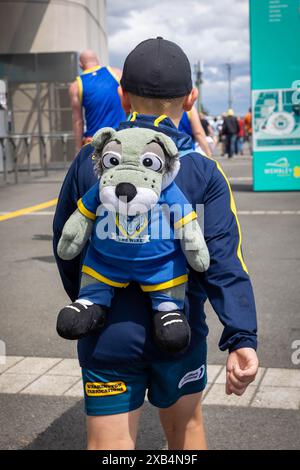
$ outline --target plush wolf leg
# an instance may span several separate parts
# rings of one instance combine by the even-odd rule
[[[107,309],[110,305],[114,292],[114,288],[99,281],[88,275],[83,273],[81,281],[81,286],[78,300],[62,309],[59,313],[57,321],[57,331],[59,335],[65,339],[76,340],[101,330],[105,322]]]
[[[159,347],[167,352],[174,353],[182,352],[187,349],[190,342],[191,332],[187,319],[183,311],[184,306],[185,290],[186,283],[172,288],[149,293],[150,295],[154,312],[153,325],[153,332],[154,340]]]

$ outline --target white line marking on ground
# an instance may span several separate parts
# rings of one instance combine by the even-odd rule
[[[4,215],[0,215],[0,221],[5,221],[18,217],[31,213],[40,211],[47,208],[54,206],[56,206],[58,199],[56,198],[42,203],[12,211]]]
[[[16,356],[8,356],[5,365],[0,366],[0,393],[15,394],[23,394],[43,396],[61,396],[79,398],[83,398],[83,387],[81,379],[81,371],[77,359],[49,358],[39,358]],[[225,394],[226,369],[224,365],[208,365],[208,385],[205,391],[203,404],[210,405],[282,409],[300,409],[300,369],[260,368],[255,382],[249,387],[244,395],[240,397]]]
[[[37,212],[33,212],[24,214],[21,215],[26,216],[54,216],[55,212],[53,211],[41,211]],[[0,215],[5,215],[10,213],[10,211],[2,211],[1,213],[0,211]]]
[[[285,215],[300,215],[300,210],[277,210],[279,211],[271,210],[240,210],[242,211],[238,211],[238,215],[278,215],[280,216]]]
[[[300,210],[280,210],[276,211],[272,210],[240,210],[239,212],[238,210],[238,215],[289,215],[300,215]],[[22,215],[26,217],[33,216],[54,216],[55,213],[50,211],[41,211],[39,212],[35,212]],[[0,212],[0,215],[4,215],[10,213],[8,212]]]
[[[228,177],[229,182],[243,181],[248,181],[252,182],[254,178],[246,176],[242,176],[240,177]]]
[[[240,161],[236,162],[235,161],[235,165],[232,165],[232,162],[228,161],[221,160],[217,160],[221,167],[227,167],[226,170],[227,172],[227,168],[233,169],[231,168],[236,167],[244,167],[251,168],[251,161],[245,162]]]

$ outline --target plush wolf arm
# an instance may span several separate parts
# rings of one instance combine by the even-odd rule
[[[181,247],[186,257],[188,262],[193,269],[199,272],[202,272],[207,270],[209,266],[210,260],[209,252],[200,227],[197,220],[192,220],[181,228],[180,236],[181,242]]]
[[[63,229],[62,234],[57,247],[57,252],[59,257],[64,260],[70,260],[76,257],[82,250],[90,236],[92,231],[93,225],[93,221],[85,216],[77,209],[70,217],[65,224]]]

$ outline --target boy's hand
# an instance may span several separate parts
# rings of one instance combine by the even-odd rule
[[[227,361],[226,386],[226,394],[230,395],[231,394],[242,395],[245,391],[248,385],[255,380],[255,377],[257,373],[259,364],[257,355],[255,350],[251,348],[242,348],[236,350],[229,354]]]

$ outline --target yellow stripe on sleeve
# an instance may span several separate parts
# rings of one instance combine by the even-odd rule
[[[78,87],[78,93],[80,102],[82,103],[83,95],[83,88],[82,81],[80,76],[77,76],[76,79]]]
[[[80,212],[88,218],[94,221],[96,218],[96,214],[95,214],[87,209],[86,208],[83,203],[82,200],[83,199],[79,199],[77,203],[78,208]]]
[[[107,68],[110,73],[116,81],[120,84],[120,79],[119,77],[113,70],[110,66],[107,66]]]
[[[237,214],[237,211],[235,202],[231,187],[227,177],[219,163],[214,159],[206,155],[205,154],[205,158],[207,158],[211,160],[215,163],[218,170],[222,175],[225,180],[229,190],[230,198],[230,208],[235,218],[238,230],[239,240],[237,250],[237,256],[241,264],[244,271],[248,274],[249,274],[248,269],[243,258],[241,247],[242,245],[242,236],[241,229],[239,221]]]
[[[197,215],[195,211],[192,211],[184,217],[176,222],[175,224],[174,222],[174,228],[176,229],[180,228],[191,221],[197,218]]]
[[[242,253],[241,247],[242,245],[242,236],[240,224],[238,219],[236,206],[231,187],[226,175],[221,167],[218,162],[215,162],[218,169],[224,178],[227,184],[229,190],[230,196],[230,207],[235,217],[238,230],[239,238],[239,240],[237,250],[237,256],[240,261],[244,271],[249,275],[248,270],[243,258]]]

